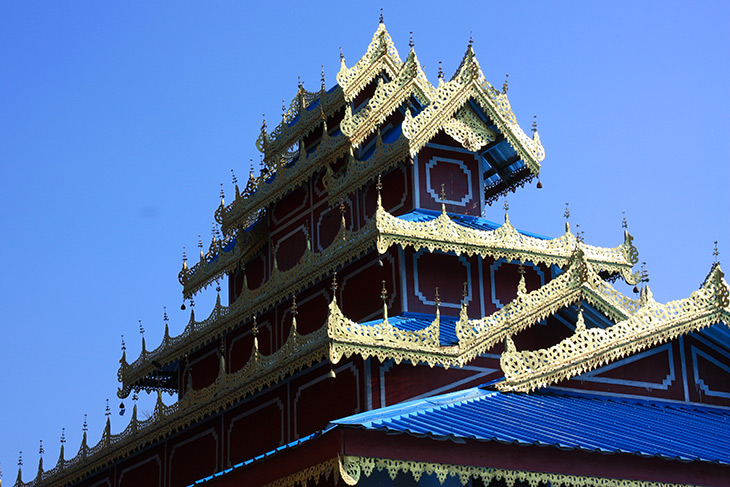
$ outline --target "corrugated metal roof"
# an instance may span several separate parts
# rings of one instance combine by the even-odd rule
[[[624,453],[689,461],[700,461],[730,464],[730,410],[669,401],[643,400],[613,396],[567,393],[547,390],[530,394],[506,393],[478,388],[400,404],[333,421],[333,425],[361,427],[367,429],[434,437],[452,437],[528,445],[535,445],[609,453]]]
[[[435,315],[411,312],[404,312],[402,314],[388,318],[389,324],[401,330],[414,331],[421,330],[431,325],[435,318]],[[458,343],[455,331],[455,327],[458,317],[446,316],[442,314],[440,318],[439,329],[439,340],[441,346],[445,346],[454,345]],[[372,326],[380,324],[383,318],[360,323],[362,326]]]
[[[502,225],[481,217],[451,213],[447,215],[456,223],[467,228],[486,231],[491,231],[498,228]],[[425,222],[430,221],[438,217],[442,213],[439,211],[419,208],[405,214],[397,216],[402,220],[414,222]],[[517,229],[518,232],[526,236],[542,239],[546,239],[550,238],[541,235]]]

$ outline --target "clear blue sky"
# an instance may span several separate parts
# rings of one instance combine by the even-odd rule
[[[149,347],[161,340],[163,305],[168,307],[173,335],[181,332],[187,320],[177,279],[183,244],[194,256],[199,232],[207,244],[221,181],[231,196],[230,168],[243,180],[251,158],[260,159],[254,145],[264,112],[271,123],[280,117],[281,98],[292,99],[299,75],[310,90],[318,90],[321,64],[325,66],[328,87],[335,83],[341,45],[349,66],[363,54],[377,26],[378,4],[335,2],[174,2],[69,2],[7,1],[0,3],[0,247],[4,275],[0,282],[0,466],[9,485],[15,480],[18,449],[24,452],[26,482],[36,474],[39,439],[44,439],[46,467],[56,465],[62,426],[66,428],[68,458],[78,451],[84,412],[89,414],[90,440],[96,443],[103,429],[105,398],[111,398],[113,431],[121,431],[130,417],[119,418],[115,395],[121,333],[126,336],[130,359],[139,354],[138,318],[143,322]],[[526,188],[510,198],[512,224],[545,235],[562,234],[564,202],[570,201],[573,225],[580,224],[589,243],[613,247],[621,243],[621,211],[625,211],[657,300],[683,299],[700,284],[712,263],[713,240],[720,240],[721,259],[730,260],[728,121],[730,115],[728,2],[482,2],[420,2],[417,8],[400,2],[385,8],[386,24],[404,58],[410,30],[426,73],[434,82],[439,59],[449,76],[458,65],[472,31],[478,58],[488,80],[498,87],[510,73],[510,99],[523,128],[528,129],[535,113],[547,155],[542,174],[544,189]],[[196,302],[199,317],[212,308],[214,290]],[[487,217],[502,219],[501,201]]]

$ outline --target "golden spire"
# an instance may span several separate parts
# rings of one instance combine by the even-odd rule
[[[509,74],[505,74],[505,80],[503,84],[502,90],[502,94],[505,95],[507,94],[509,86]]]
[[[296,295],[292,294],[292,303],[291,307],[292,321],[292,329],[296,332],[297,328],[297,324],[296,317],[298,313],[295,296]]]
[[[468,318],[468,307],[467,303],[468,297],[468,281],[464,281],[463,286],[462,297],[462,301],[460,315],[460,321],[465,322]]]
[[[445,186],[442,182],[441,186],[440,197],[442,214],[446,214],[445,201],[446,199]]]
[[[717,239],[714,243],[713,257],[714,263],[719,263],[719,257],[718,242]]]
[[[505,212],[505,216],[504,219],[505,223],[509,223],[509,219],[508,212],[510,207],[509,204],[506,194],[504,200],[503,208]]]
[[[383,319],[386,323],[388,320],[387,305],[387,301],[388,295],[386,287],[386,282],[384,279],[382,282],[382,287],[380,295],[382,300],[383,300],[383,315],[384,317]]]
[[[566,221],[565,224],[565,230],[566,232],[570,232],[570,228],[569,221],[570,216],[569,203],[567,202],[566,201],[565,206],[564,217]]]

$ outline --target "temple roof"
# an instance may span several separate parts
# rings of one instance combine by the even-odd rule
[[[483,388],[472,389],[398,404],[333,421],[331,425],[439,438],[464,438],[522,445],[547,446],[604,453],[621,453],[691,462],[699,461],[730,465],[730,410],[669,401],[620,398],[603,395],[571,393],[545,390],[531,394],[505,393]]]

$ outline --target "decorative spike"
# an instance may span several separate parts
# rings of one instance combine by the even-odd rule
[[[383,8],[380,8],[379,23],[382,24],[384,23],[383,10]]]
[[[509,204],[507,197],[505,196],[503,207],[503,208],[505,212],[505,223],[509,223],[509,217],[508,212],[510,207]]]
[[[382,282],[382,287],[380,296],[383,301],[383,310],[384,316],[383,320],[387,322],[388,318],[387,307],[387,303],[388,295],[386,287],[386,282],[384,279]]]
[[[471,48],[472,48],[473,44],[473,33],[471,30],[470,33],[468,44],[468,47]]]
[[[626,215],[625,211],[622,211],[622,228],[627,229],[628,227],[627,218],[626,220]]]
[[[570,233],[569,217],[570,219],[569,203],[567,202],[566,201],[565,206],[564,217],[566,221],[565,222],[565,231]]]
[[[718,263],[719,259],[718,241],[714,241],[713,259],[714,263]]]
[[[520,275],[520,279],[519,279],[517,291],[518,296],[521,296],[526,294],[527,293],[525,280],[525,271],[523,263],[521,262],[518,269]]]
[[[411,50],[412,50],[414,46],[413,37],[413,33],[414,32],[410,31],[410,35],[409,46]]]
[[[339,206],[339,208],[341,215],[341,227],[346,230],[346,221],[345,217],[346,207],[344,203],[344,201],[342,201]]]
[[[87,414],[84,414],[84,420],[82,428],[82,430],[85,434],[88,430],[87,415]]]
[[[342,49],[341,45],[339,48],[339,55],[341,63],[342,64],[346,63],[345,62],[345,58]]]
[[[505,80],[503,84],[502,90],[502,94],[505,95],[507,94],[509,87],[509,74],[506,74],[505,76]]]
[[[439,82],[443,81],[444,75],[442,67],[442,62],[443,61],[439,60],[438,65],[438,76]]]
[[[322,65],[321,68],[321,87],[322,91],[326,91],[325,74],[324,65]]]
[[[585,330],[586,328],[583,312],[582,306],[578,305],[578,313],[575,327],[575,331],[577,332],[581,332]]]
[[[537,115],[533,115],[532,129],[531,129],[533,133],[536,133],[537,131]]]
[[[257,324],[257,319],[256,315],[253,315],[253,321],[252,330],[252,334],[256,337],[258,336],[259,330]]]
[[[105,415],[108,419],[110,417],[111,413],[111,411],[109,405],[109,399],[107,398],[106,400]]]
[[[382,199],[381,194],[383,187],[381,176],[382,175],[378,174],[377,183],[376,182],[377,198],[377,206],[380,207],[382,206]]]
[[[220,186],[220,190],[221,206],[224,207],[225,207],[225,197],[223,184],[221,181]]]
[[[337,278],[337,274],[338,273],[334,272],[331,286],[331,289],[333,293],[333,299],[335,299],[336,295],[336,291],[338,286],[336,276]]]
[[[435,287],[435,291],[434,302],[437,309],[437,311],[440,307],[441,302],[439,292],[439,287]]]

